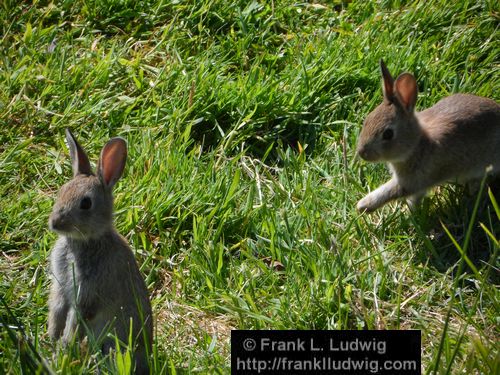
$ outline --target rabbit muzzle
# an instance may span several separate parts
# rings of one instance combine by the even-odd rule
[[[50,215],[49,220],[49,229],[54,232],[63,233],[69,232],[71,228],[71,225],[70,220],[67,219],[66,216],[56,211]]]
[[[378,154],[369,148],[367,147],[358,147],[357,152],[358,155],[364,160],[369,162],[373,162],[377,161],[379,157]]]

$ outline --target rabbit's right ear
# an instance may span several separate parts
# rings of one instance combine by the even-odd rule
[[[394,80],[389,71],[383,60],[381,58],[380,62],[380,66],[382,77],[382,87],[383,91],[384,99],[385,100],[391,103],[393,102],[394,98]]]
[[[72,163],[72,168],[74,177],[80,174],[93,175],[90,163],[88,157],[85,152],[76,140],[76,139],[68,128],[65,129],[66,138],[68,146],[70,152],[70,156]]]

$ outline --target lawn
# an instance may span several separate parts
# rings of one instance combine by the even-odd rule
[[[500,100],[500,7],[496,1],[324,1],[300,3],[292,1],[253,1],[75,0],[21,2],[6,0],[0,3],[0,315],[0,373],[14,374],[52,371],[65,374],[93,373],[104,360],[81,345],[56,350],[47,337],[48,257],[56,235],[48,230],[47,222],[58,188],[72,176],[63,128],[70,127],[95,163],[105,141],[119,135],[128,141],[129,155],[124,176],[115,189],[115,225],[131,244],[150,292],[155,318],[154,353],[150,361],[156,373],[230,373],[230,329],[421,329],[423,374],[499,374],[499,275],[500,193],[486,184],[476,193],[454,184],[434,189],[414,213],[402,202],[392,203],[371,215],[359,215],[355,209],[356,201],[388,179],[388,172],[382,164],[367,164],[355,156],[356,142],[364,117],[382,100],[378,62],[382,57],[394,75],[407,70],[416,76],[420,92],[416,109],[426,108],[453,92],[468,92]],[[118,360],[108,365],[113,373],[123,371]]]

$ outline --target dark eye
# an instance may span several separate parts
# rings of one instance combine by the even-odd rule
[[[88,197],[84,197],[80,202],[80,209],[82,209],[87,210],[91,208],[92,204],[92,202],[90,198]]]
[[[387,129],[383,132],[382,136],[383,140],[390,140],[392,139],[394,135],[394,131],[391,129]]]

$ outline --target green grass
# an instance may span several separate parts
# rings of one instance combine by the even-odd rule
[[[364,116],[382,100],[377,62],[383,57],[394,74],[407,70],[416,74],[420,92],[417,108],[423,108],[454,92],[470,92],[500,100],[499,7],[496,1],[440,1],[318,2],[314,3],[226,1],[102,1],[98,0],[18,2],[7,0],[0,3],[0,269],[1,321],[12,328],[0,330],[0,368],[2,373],[32,372],[41,361],[58,373],[92,373],[104,359],[77,345],[56,352],[47,337],[48,255],[56,236],[47,229],[47,221],[57,189],[71,176],[68,152],[63,141],[64,127],[70,127],[95,161],[102,146],[111,135],[128,139],[129,157],[124,179],[116,186],[116,225],[132,245],[151,294],[156,321],[153,366],[157,372],[229,373],[229,337],[231,329],[422,329],[423,374],[492,374],[500,372],[498,283],[500,218],[494,195],[485,188],[477,201],[459,187],[442,187],[425,199],[421,208],[412,214],[403,203],[392,203],[371,216],[358,216],[355,202],[389,177],[383,166],[363,163],[355,158],[355,144]],[[102,364],[117,374],[123,361]]]

